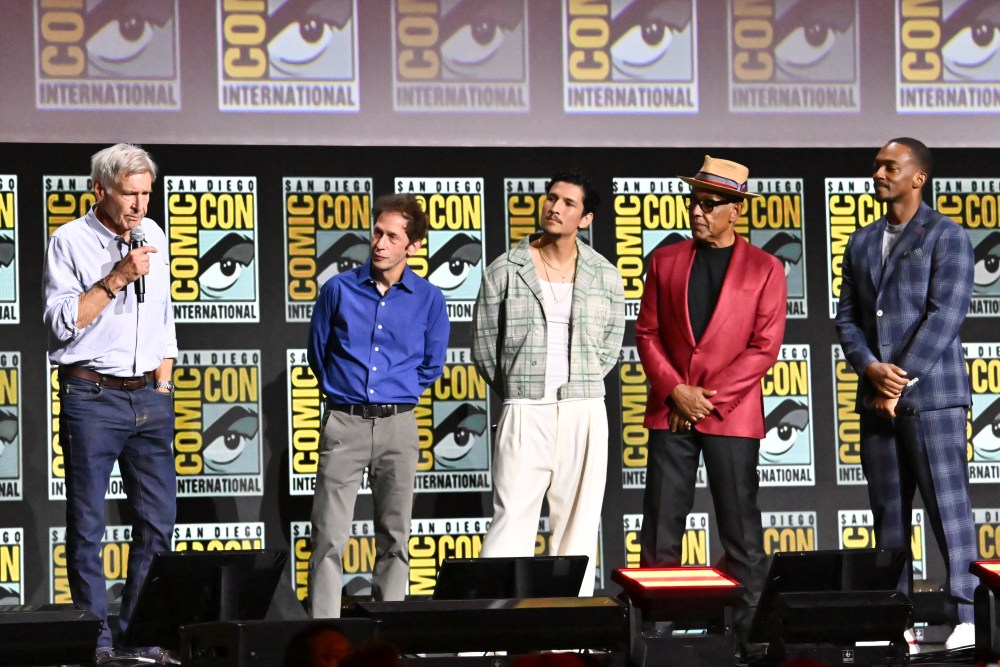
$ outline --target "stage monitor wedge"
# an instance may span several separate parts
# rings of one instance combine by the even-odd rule
[[[440,566],[433,596],[433,600],[458,600],[572,597],[578,596],[587,569],[588,557],[582,555],[566,556],[478,558],[472,559],[446,558]]]
[[[125,646],[159,646],[176,650],[180,643],[178,630],[181,625],[219,621],[260,620],[265,616],[288,556],[286,551],[269,550],[160,552],[155,555],[137,602],[131,621],[121,642]]]

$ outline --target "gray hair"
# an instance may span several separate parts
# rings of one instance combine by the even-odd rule
[[[118,143],[94,154],[91,159],[91,178],[95,183],[99,182],[106,188],[113,186],[120,175],[129,176],[136,174],[149,173],[154,182],[157,175],[157,166],[146,151],[135,145],[124,143]]]

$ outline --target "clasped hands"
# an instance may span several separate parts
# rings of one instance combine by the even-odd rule
[[[896,414],[895,410],[903,390],[910,381],[906,378],[907,372],[901,368],[891,363],[874,361],[865,370],[865,374],[878,393],[872,403],[872,408],[881,416],[895,418]]]
[[[708,389],[698,386],[692,386],[684,384],[678,384],[671,393],[670,398],[672,403],[669,418],[669,426],[671,431],[676,433],[690,431],[695,423],[709,414],[714,410],[714,406],[709,399],[716,394],[716,390]]]

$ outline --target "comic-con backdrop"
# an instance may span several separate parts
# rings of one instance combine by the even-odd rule
[[[618,267],[624,283],[628,323],[620,363],[606,379],[611,434],[607,490],[598,541],[597,589],[611,592],[611,570],[637,563],[648,437],[641,420],[646,399],[645,374],[635,349],[634,327],[648,254],[660,246],[691,237],[685,185],[676,176],[696,172],[706,152],[701,148],[665,149],[247,147],[147,145],[161,169],[148,212],[167,231],[173,305],[181,348],[174,372],[178,520],[172,543],[176,550],[289,549],[288,585],[305,600],[311,508],[323,398],[305,359],[309,317],[318,289],[329,277],[366,261],[373,199],[383,192],[416,194],[430,215],[430,236],[410,265],[445,293],[452,327],[444,375],[422,396],[416,411],[420,448],[410,554],[410,595],[429,595],[442,558],[477,556],[491,517],[491,437],[499,406],[470,360],[471,310],[485,265],[537,227],[547,174],[571,164],[590,172],[604,200],[586,240]],[[859,427],[853,399],[857,378],[842,357],[832,322],[840,287],[842,257],[848,235],[882,214],[867,177],[876,148],[861,149],[737,149],[713,152],[751,166],[750,189],[765,196],[750,203],[737,231],[784,262],[788,284],[788,331],[777,362],[762,382],[767,430],[759,458],[763,526],[767,551],[870,547],[877,543],[859,459]],[[96,144],[0,144],[0,603],[36,604],[68,601],[64,530],[64,464],[58,429],[59,402],[41,319],[41,264],[49,232],[83,213],[95,202],[87,172]],[[976,248],[975,292],[963,334],[973,393],[968,425],[968,461],[980,556],[995,559],[1000,548],[1000,351],[1000,150],[938,148],[936,174],[925,191],[926,199],[965,228]],[[120,595],[131,539],[117,470],[107,490],[108,525],[103,552],[109,597]],[[370,495],[365,481],[344,562],[350,593],[365,592],[375,558]],[[684,559],[687,564],[712,564],[722,556],[703,470],[685,538]],[[925,513],[915,509],[912,547],[919,580],[942,583],[944,566],[924,527]],[[536,553],[546,551],[550,525],[544,514],[539,522]]]
[[[4,0],[0,14],[0,110],[7,141],[77,141],[63,135],[68,127],[88,127],[89,141],[112,143],[124,132],[152,143],[415,145],[734,146],[871,145],[902,118],[915,134],[933,133],[944,146],[1000,146],[1000,27],[994,0],[16,0]]]

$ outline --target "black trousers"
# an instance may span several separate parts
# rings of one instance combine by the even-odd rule
[[[640,538],[640,561],[643,567],[676,567],[681,565],[682,545],[686,519],[693,506],[699,454],[704,455],[708,484],[712,494],[720,540],[726,555],[723,570],[746,587],[741,606],[747,611],[756,606],[767,571],[760,511],[757,504],[758,480],[757,472],[759,439],[708,435],[696,432],[674,433],[668,430],[650,430],[648,450],[649,454],[643,503],[643,521]]]

